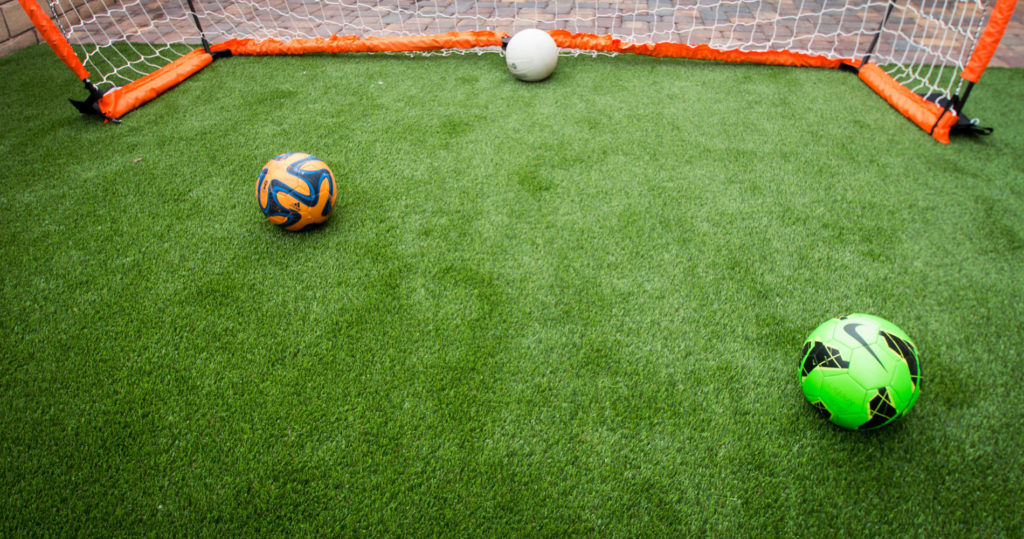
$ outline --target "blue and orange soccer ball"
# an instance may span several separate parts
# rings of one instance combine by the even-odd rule
[[[257,200],[264,215],[271,223],[290,231],[298,231],[312,225],[322,223],[328,219],[334,207],[337,195],[337,191],[334,176],[326,164],[310,154],[302,153],[287,153],[278,156],[268,162],[259,173],[256,188]]]

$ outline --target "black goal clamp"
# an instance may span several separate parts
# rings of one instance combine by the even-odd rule
[[[936,94],[921,95],[925,100],[935,103],[944,109],[943,116],[950,111],[957,115],[957,120],[950,130],[951,133],[971,134],[982,135],[990,135],[993,131],[993,127],[983,127],[979,125],[979,119],[967,117],[960,109],[961,105],[961,100],[959,96],[955,96],[951,99],[942,94]]]
[[[118,119],[112,118],[103,113],[100,109],[98,102],[101,97],[107,92],[101,90],[87,79],[84,79],[85,89],[89,92],[89,96],[85,100],[79,101],[73,99],[69,99],[70,103],[82,114],[98,116],[109,122],[118,123],[122,122]]]

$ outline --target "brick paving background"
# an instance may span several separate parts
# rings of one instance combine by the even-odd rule
[[[989,65],[1000,67],[1024,67],[1024,5],[1019,1],[1010,23],[1002,39],[995,55]]]
[[[44,42],[35,30],[30,20],[17,0],[0,0],[0,59],[29,45]],[[62,0],[62,4],[69,9],[96,10],[103,10],[108,5],[112,4],[116,0]],[[36,0],[46,12],[50,13],[46,0]]]
[[[756,15],[741,3],[714,10],[705,7],[677,8],[671,0],[626,0],[620,4],[646,9],[646,15],[624,18],[615,16],[614,2],[550,0],[507,0],[470,3],[447,0],[420,0],[411,5],[408,0],[380,0],[372,6],[356,7],[352,5],[326,4],[312,0],[271,0],[259,3],[269,10],[264,14],[255,13],[245,2],[228,2],[222,18],[204,17],[207,36],[213,43],[227,36],[229,26],[262,38],[258,25],[248,22],[255,18],[276,19],[273,9],[300,14],[275,31],[281,37],[340,34],[385,35],[411,28],[424,34],[477,29],[486,20],[488,29],[512,33],[528,25],[548,29],[563,26],[567,18],[581,18],[585,21],[565,29],[606,35],[615,25],[618,34],[652,34],[651,41],[669,40],[676,16],[710,26],[694,31],[690,40],[730,48],[750,39],[782,41],[792,38],[795,25],[800,32],[806,20],[787,25],[781,19],[771,30],[753,25]],[[142,29],[133,39],[154,42],[171,41],[196,34],[188,13],[170,13],[169,24],[157,28],[150,25],[146,10],[158,6],[159,0],[144,0],[125,8],[115,8],[106,16],[97,17],[89,30],[115,35],[132,26]],[[16,0],[0,0],[0,57],[41,40]],[[998,67],[1024,67],[1024,7],[1018,7],[990,65]],[[855,56],[866,44],[839,35],[829,52],[836,56]],[[83,7],[81,13],[103,13],[105,5],[124,5],[112,0],[62,0]],[[765,0],[773,6],[770,10],[784,16],[796,11],[795,0]],[[818,25],[823,32],[852,31],[840,26],[839,18],[826,14]],[[734,25],[731,32],[709,28],[714,19],[727,16]],[[821,43],[798,39],[793,44],[795,49],[817,49]],[[318,11],[316,18],[303,16],[311,6]],[[323,21],[347,21],[345,25]],[[72,33],[72,41],[84,34]],[[513,17],[521,21],[515,27]],[[72,25],[80,22],[73,16]]]

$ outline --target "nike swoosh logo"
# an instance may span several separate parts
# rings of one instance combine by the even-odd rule
[[[862,345],[873,357],[883,369],[887,371],[884,364],[869,345],[859,334],[855,329],[863,324],[856,323],[849,323],[843,326],[844,331]]]

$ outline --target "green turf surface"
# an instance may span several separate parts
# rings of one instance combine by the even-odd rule
[[[64,98],[85,93],[47,48],[37,46],[0,61],[0,231],[0,410],[0,535],[195,534],[599,535],[1020,536],[1024,533],[1024,398],[1020,389],[1024,338],[1024,70],[990,69],[971,96],[967,111],[997,128],[994,136],[938,145],[847,72],[636,58],[563,58],[551,81],[527,85],[511,79],[499,56],[234,58],[218,62],[115,126],[78,116]],[[890,318],[915,339],[921,355],[925,390],[906,419],[874,433],[849,432],[826,423],[803,399],[796,376],[801,342],[821,321],[853,311]],[[325,227],[301,234],[282,232],[262,219],[254,195],[256,175],[267,159],[286,151],[311,152],[330,164],[339,181],[338,209]]]

